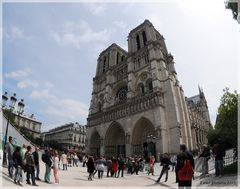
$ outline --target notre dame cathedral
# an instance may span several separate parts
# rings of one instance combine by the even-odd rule
[[[146,158],[150,155],[156,156],[165,152],[172,153],[179,153],[179,143],[185,143],[190,150],[199,149],[202,145],[207,143],[207,132],[211,126],[207,104],[203,91],[199,87],[199,94],[193,97],[188,98],[184,96],[184,92],[177,77],[177,73],[175,69],[173,56],[168,51],[163,37],[154,27],[150,21],[146,20],[130,32],[128,38],[128,52],[114,43],[100,53],[98,60],[95,77],[93,79],[93,89],[88,118],[87,119],[87,153],[94,155],[115,156],[121,155],[126,156],[141,155]]]

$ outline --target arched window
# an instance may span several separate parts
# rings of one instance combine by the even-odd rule
[[[123,103],[127,101],[127,86],[120,88],[117,93],[116,95],[117,103]]]
[[[140,83],[137,88],[138,94],[140,95],[144,95],[145,91],[143,83]]]
[[[142,32],[143,42],[143,43],[145,47],[147,43],[147,39],[145,31]]]
[[[138,51],[140,48],[140,39],[138,34],[136,38],[137,47]]]
[[[153,92],[153,87],[152,80],[148,80],[146,83],[147,88],[149,93]]]
[[[121,61],[124,61],[124,56],[121,56]]]
[[[117,65],[119,62],[119,53],[117,51],[116,63]]]
[[[103,74],[105,72],[106,68],[106,57],[104,57],[103,68]]]

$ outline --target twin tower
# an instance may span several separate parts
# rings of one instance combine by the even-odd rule
[[[93,78],[93,89],[88,118],[87,119],[87,153],[94,155],[115,156],[129,156],[140,155],[145,158],[167,152],[172,154],[179,152],[179,143],[185,143],[189,149],[197,149],[202,145],[207,142],[206,136],[207,132],[211,125],[206,101],[202,89],[194,98],[186,98],[182,88],[177,78],[177,73],[175,69],[173,56],[168,53],[163,36],[156,30],[150,21],[146,20],[129,33],[128,40],[128,52],[114,43],[105,50],[99,55],[95,78]]]

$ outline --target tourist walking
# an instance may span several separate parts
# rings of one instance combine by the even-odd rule
[[[42,159],[45,164],[45,166],[46,170],[45,168],[44,182],[45,182],[49,184],[51,184],[51,179],[50,181],[51,173],[51,168],[52,164],[50,151],[47,149],[46,149],[44,154],[42,155]]]
[[[145,160],[141,157],[139,157],[139,169],[142,173],[144,170],[145,164]]]
[[[53,153],[53,157],[52,158],[53,164],[52,169],[53,167],[53,173],[56,185],[57,184],[59,184],[58,168],[59,161],[58,152],[55,150]]]
[[[212,150],[213,151],[213,155],[215,158],[215,175],[216,177],[220,176],[219,177],[223,176],[224,172],[223,173],[224,168],[223,167],[224,163],[223,158],[225,155],[226,154],[224,148],[220,146],[219,146],[218,142],[217,144],[215,144]]]
[[[10,178],[13,178],[13,168],[14,170],[13,161],[13,157],[14,149],[12,136],[9,136],[9,140],[8,138],[9,142],[8,142],[5,147],[5,151],[7,155],[8,163],[8,173]]]
[[[151,172],[152,175],[154,175],[154,171],[155,157],[153,156],[151,156],[149,162],[148,176]]]
[[[111,171],[112,173],[112,161],[109,157],[106,162],[107,170],[107,177],[109,177],[109,173],[111,177],[112,176]]]
[[[13,160],[15,169],[14,182],[16,184],[20,186],[22,186],[21,182],[23,182],[22,171],[23,170],[24,170],[23,160],[20,153],[21,148],[17,146],[13,154]]]
[[[118,162],[116,158],[114,157],[113,156],[112,163],[112,176],[117,177],[118,166]]]
[[[33,156],[31,149],[31,146],[27,146],[27,151],[25,155],[26,163],[26,168],[27,176],[26,174],[27,180],[26,179],[27,183],[27,184],[31,184],[30,179],[30,175],[31,177],[32,185],[34,186],[38,186],[35,181],[35,164]]]
[[[208,161],[210,158],[211,152],[210,154],[210,149],[207,145],[203,145],[203,149],[199,156],[198,157],[198,158],[202,158],[202,174],[199,176],[203,176],[203,177],[208,174],[209,167],[208,165]]]
[[[23,143],[21,150],[20,148],[20,153],[22,160],[24,160],[27,149],[25,148],[28,147],[24,144]]]
[[[118,160],[118,176],[116,177],[119,177],[121,171],[121,177],[123,177],[124,172],[124,168],[125,164],[124,159],[121,157],[119,157]]]
[[[127,160],[127,172],[128,174],[132,174],[133,170],[132,158],[130,157],[128,157]]]
[[[74,153],[73,158],[73,168],[74,166],[78,167],[78,164],[77,163],[79,159],[76,153]]]
[[[100,157],[95,161],[96,167],[97,172],[98,170],[98,177],[99,179],[103,178],[103,176],[104,168],[106,163],[105,159],[104,159],[101,157]]]
[[[133,170],[132,175],[135,171],[136,175],[138,175],[139,169],[140,168],[139,164],[139,160],[136,156],[134,159],[133,165],[134,171]]]
[[[170,171],[174,171],[174,170],[176,166],[177,160],[177,156],[176,155],[172,155],[170,160],[171,162],[172,170]]]
[[[62,156],[61,154],[61,159],[63,167],[64,168],[62,169],[67,171],[67,156],[65,152],[63,152]]]
[[[41,180],[39,177],[40,170],[39,157],[39,152],[38,154],[39,148],[37,147],[35,147],[35,151],[33,153],[34,160],[36,171],[36,180],[42,181]]]
[[[166,183],[168,179],[168,170],[170,169],[169,166],[171,163],[169,155],[166,153],[164,153],[163,158],[161,160],[161,164],[160,164],[162,167],[162,169],[159,177],[156,182],[158,182],[156,183],[160,182],[161,179],[164,173],[166,174],[165,181]]]
[[[178,184],[179,189],[185,189],[183,188],[190,189],[192,185],[192,184],[194,165],[194,161],[193,156],[189,151],[188,153],[187,148],[185,144],[181,144],[180,147],[180,152],[177,156],[177,162],[175,172],[176,170],[176,177]]]
[[[93,172],[95,171],[95,167],[93,158],[94,157],[90,156],[89,155],[88,160],[86,163],[87,167],[87,170],[89,174],[88,180],[92,180],[93,176]]]

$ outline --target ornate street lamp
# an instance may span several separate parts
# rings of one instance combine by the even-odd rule
[[[10,107],[9,111],[7,111],[7,124],[6,128],[4,144],[3,159],[2,165],[3,167],[7,167],[7,161],[5,148],[7,143],[8,131],[9,123],[10,119],[10,115],[11,115],[15,107],[16,101],[17,103],[16,93],[14,93],[13,96],[10,97],[10,103],[9,107]],[[4,95],[2,95],[2,108],[6,108],[6,104],[8,99],[7,94],[7,93],[6,91]],[[17,112],[22,113],[24,108],[24,106],[23,99],[18,103],[18,107]]]

